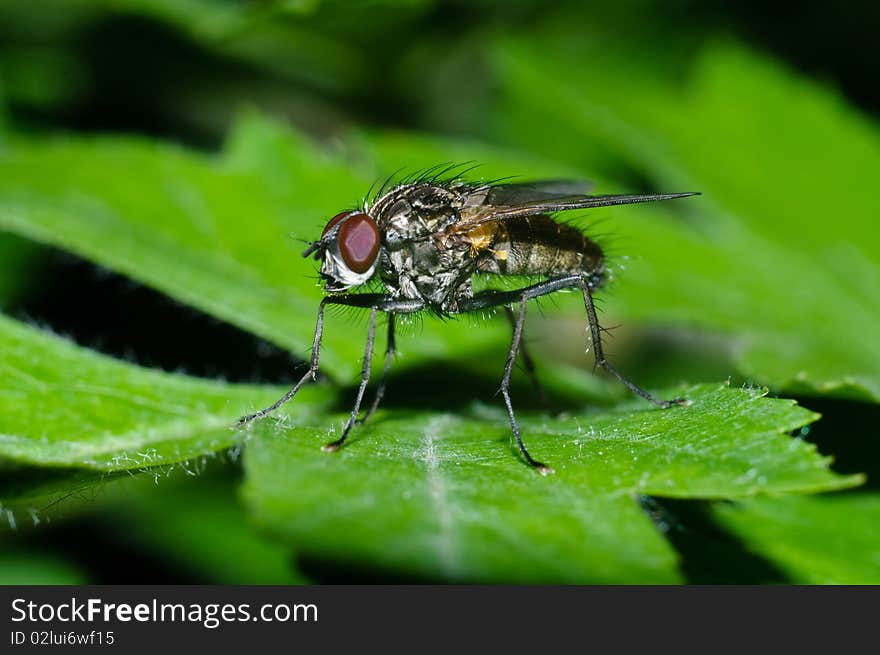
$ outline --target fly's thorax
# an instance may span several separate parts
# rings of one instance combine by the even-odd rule
[[[432,232],[427,238],[404,240],[397,249],[385,249],[380,260],[380,274],[384,283],[392,294],[402,297],[421,300],[442,311],[446,311],[449,298],[461,296],[466,285],[469,289],[470,279],[474,271],[474,262],[465,244],[457,243]]]
[[[443,230],[458,219],[458,207],[460,203],[458,194],[445,187],[424,183],[400,185],[376,200],[371,209],[383,231],[385,243],[391,250],[403,247],[407,242],[418,241]]]
[[[417,183],[397,187],[376,200],[371,209],[382,232],[383,250],[379,266],[380,276],[391,293],[405,298],[420,299],[438,307],[454,290],[462,276],[463,257],[460,252],[450,250],[441,236],[447,228],[458,220],[458,194],[447,188],[431,184]]]

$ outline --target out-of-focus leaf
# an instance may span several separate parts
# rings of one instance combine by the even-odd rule
[[[87,74],[82,68],[82,64],[62,49],[49,46],[21,46],[5,52],[0,49],[0,78],[2,78],[2,89],[6,102],[40,111],[62,106],[69,106],[82,92],[87,83]]]
[[[211,0],[44,0],[38,7],[26,0],[0,0],[0,20],[5,20],[11,33],[40,44],[63,40],[94,25],[120,18],[142,19],[166,26],[206,51],[273,76],[333,94],[352,93],[369,84],[371,60],[365,54],[365,48],[375,47],[375,41],[355,37],[379,28],[402,31],[413,18],[430,8],[431,2],[424,0],[386,0],[361,6],[318,0],[287,0],[279,2],[242,3]],[[64,87],[70,80],[60,79],[57,86]]]
[[[153,482],[149,479],[140,481],[136,488],[114,496],[110,509],[109,519],[125,541],[146,549],[166,562],[168,566],[211,584],[297,584],[305,581],[293,568],[293,557],[287,547],[271,542],[254,530],[234,492],[233,481],[209,476],[188,477],[183,480]],[[105,513],[108,508],[102,504],[100,512]]]
[[[0,586],[23,585],[79,585],[88,583],[87,576],[79,569],[61,558],[48,553],[27,552],[20,550],[3,548],[0,552]]]
[[[861,493],[812,497],[786,497],[767,499],[751,499],[731,504],[718,504],[713,514],[721,524],[741,538],[748,549],[769,560],[788,574],[793,582],[801,584],[880,584],[880,495]]]
[[[587,67],[583,57],[552,54],[549,49],[510,40],[498,49],[496,61],[502,92],[497,113],[488,116],[498,138],[589,171],[602,160],[610,171],[625,165],[647,173],[663,191],[698,190],[705,196],[677,206],[629,213],[613,229],[634,259],[626,264],[627,283],[613,299],[613,309],[644,320],[700,326],[728,333],[737,343],[743,372],[757,379],[786,390],[880,399],[880,344],[866,336],[880,332],[875,296],[880,284],[880,243],[875,225],[880,206],[873,178],[880,165],[880,140],[875,126],[847,107],[838,96],[740,48],[724,45],[708,48],[694,63],[683,84],[645,73],[637,53],[627,60],[594,52]]]
[[[40,250],[34,243],[9,233],[0,232],[0,309],[14,304],[26,291],[37,270],[37,260]]]

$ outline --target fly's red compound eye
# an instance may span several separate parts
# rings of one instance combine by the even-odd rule
[[[363,213],[346,214],[347,218],[340,228],[337,237],[337,241],[340,253],[347,266],[355,273],[365,273],[374,263],[379,250],[380,240],[379,231],[374,221],[367,215]],[[339,219],[338,215],[328,224],[328,228]]]
[[[342,212],[336,215],[328,222],[323,231],[321,237],[322,238],[335,226],[342,220],[349,216],[353,213],[347,210],[346,212]]]

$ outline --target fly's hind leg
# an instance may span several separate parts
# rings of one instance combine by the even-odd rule
[[[516,304],[519,311],[514,315],[513,334],[502,380],[501,389],[510,422],[512,432],[524,460],[537,471],[543,475],[555,473],[552,468],[536,460],[530,455],[523,442],[518,423],[513,409],[509,391],[509,384],[515,360],[520,348],[527,301],[534,298],[565,288],[580,286],[581,277],[576,275],[569,275],[537,283],[517,290],[505,291],[487,290],[459,304],[459,312],[463,313]]]
[[[502,391],[510,420],[512,430],[524,459],[542,474],[552,473],[553,469],[533,459],[524,446],[509,396],[509,380],[520,343],[525,315],[525,303],[529,300],[566,288],[580,287],[583,291],[593,347],[597,364],[610,373],[634,393],[662,407],[688,404],[687,400],[679,398],[667,401],[659,399],[630,381],[609,364],[604,355],[601,342],[601,332],[592,298],[589,280],[582,274],[572,274],[537,283],[521,289],[508,291],[485,291],[458,305],[460,313],[476,311],[519,303],[519,313],[514,323],[514,332],[507,360],[502,386]]]
[[[544,389],[537,375],[534,362],[527,348],[526,340],[522,336],[519,350],[524,368],[526,373],[530,379],[540,400],[544,405],[548,405],[547,397]],[[507,304],[504,309],[513,329],[516,329],[516,316],[512,308]]]
[[[520,451],[527,463],[544,476],[555,472],[552,468],[532,458],[525,446],[521,437],[519,426],[513,409],[509,391],[509,385],[512,371],[520,345],[528,297],[524,294],[519,301],[519,310],[514,323],[513,336],[508,354],[501,385],[501,390],[507,410],[512,431]]]
[[[601,330],[597,316],[589,282],[584,279],[580,286],[582,287],[589,326],[591,341],[595,359],[597,365],[605,370],[616,378],[633,393],[642,397],[660,407],[665,408],[677,405],[685,405],[689,402],[683,398],[677,398],[670,400],[665,400],[658,398],[629,380],[608,362],[604,354],[601,339]]]

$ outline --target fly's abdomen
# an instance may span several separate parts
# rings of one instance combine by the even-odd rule
[[[564,274],[586,273],[592,276],[601,273],[603,269],[603,254],[600,247],[574,227],[556,222],[550,216],[536,215],[508,221],[498,230],[493,249],[499,273],[509,275],[527,275],[556,276]]]

